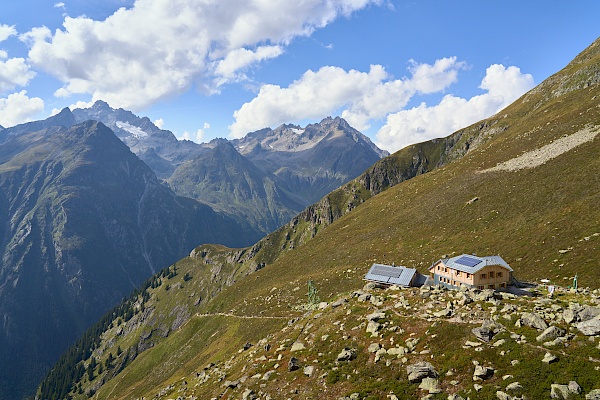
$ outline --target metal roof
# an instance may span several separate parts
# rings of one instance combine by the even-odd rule
[[[430,267],[430,270],[436,264],[441,261],[447,267],[463,272],[473,274],[488,266],[498,265],[503,267],[510,271],[514,270],[499,256],[493,256],[479,257],[474,255],[463,254],[458,256],[447,259],[443,259],[439,260]]]
[[[374,263],[365,277],[366,280],[387,284],[393,284],[401,286],[410,286],[413,278],[416,272],[416,269],[399,266],[392,266]]]

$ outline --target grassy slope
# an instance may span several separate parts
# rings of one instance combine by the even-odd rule
[[[209,361],[224,360],[247,340],[255,341],[279,330],[287,319],[271,318],[239,319],[243,316],[292,318],[302,313],[291,308],[305,301],[307,279],[315,281],[322,299],[329,300],[338,294],[360,287],[362,278],[372,262],[392,262],[418,268],[422,272],[441,255],[465,252],[481,254],[501,254],[511,265],[519,279],[547,278],[566,286],[576,272],[581,286],[599,287],[600,275],[598,266],[600,233],[600,159],[600,139],[586,143],[536,168],[514,172],[479,173],[485,169],[573,133],[589,124],[600,125],[600,86],[594,82],[594,69],[599,63],[597,45],[561,72],[487,122],[466,129],[458,140],[467,140],[469,132],[477,132],[487,125],[488,138],[472,133],[471,150],[457,162],[397,185],[371,199],[360,179],[351,184],[366,202],[325,228],[300,221],[272,235],[259,247],[238,251],[245,263],[232,260],[232,251],[206,246],[216,256],[189,258],[178,264],[180,278],[187,270],[195,277],[181,289],[164,290],[164,285],[155,290],[155,307],[166,314],[180,300],[193,297],[190,288],[218,275],[204,273],[220,266],[239,271],[227,284],[238,281],[195,309],[200,313],[233,313],[239,317],[197,316],[153,348],[143,353],[116,378],[103,385],[96,398],[129,398],[152,394],[183,377],[188,377]],[[259,262],[266,262],[269,266],[244,279],[238,279]],[[306,236],[306,228],[321,231],[312,239]],[[474,204],[466,204],[475,197],[480,198]],[[573,248],[563,255],[558,250]],[[212,258],[213,264],[204,264]]]

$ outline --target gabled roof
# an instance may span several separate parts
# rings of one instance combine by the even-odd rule
[[[463,254],[458,256],[447,259],[441,259],[434,263],[429,269],[432,269],[437,263],[442,262],[447,267],[463,272],[473,274],[486,267],[496,265],[501,266],[512,272],[514,270],[499,256],[492,256],[480,257],[473,255]]]
[[[367,280],[387,284],[393,284],[403,286],[410,286],[412,280],[416,273],[416,269],[397,266],[392,266],[374,263],[364,279]]]

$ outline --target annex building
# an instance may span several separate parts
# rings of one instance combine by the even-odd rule
[[[512,273],[513,269],[499,256],[492,256],[480,257],[473,255],[464,254],[456,257],[441,259],[435,262],[429,267],[430,277],[434,285],[442,285],[451,288],[459,288],[461,284],[478,289],[490,289],[501,290],[505,289],[512,279]]]

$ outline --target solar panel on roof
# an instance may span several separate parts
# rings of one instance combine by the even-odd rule
[[[374,274],[380,275],[384,275],[389,277],[398,278],[402,273],[402,269],[394,267],[381,265],[374,265],[370,272]]]
[[[482,262],[481,260],[466,256],[464,256],[455,261],[456,263],[469,267],[473,267]]]

